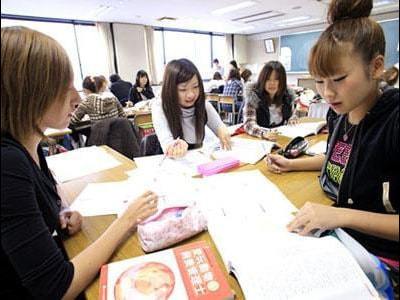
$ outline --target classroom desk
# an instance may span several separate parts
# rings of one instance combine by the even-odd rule
[[[300,208],[306,201],[311,201],[330,205],[332,202],[324,194],[320,188],[318,181],[319,172],[299,172],[287,173],[280,175],[274,174],[268,171],[265,163],[262,160],[255,165],[243,165],[233,171],[259,169],[265,176],[278,186],[288,199],[292,201],[296,207]],[[102,146],[117,159],[124,163],[121,166],[91,175],[65,183],[60,186],[60,191],[67,202],[72,203],[78,195],[88,183],[123,180],[128,177],[123,173],[135,167],[135,163],[110,148],[106,146]],[[73,257],[79,253],[100,236],[117,216],[99,216],[97,217],[86,217],[83,221],[82,230],[64,242],[69,257]],[[140,246],[136,232],[132,237],[120,246],[115,252],[109,261],[113,262],[145,254]],[[201,240],[206,240],[212,248],[222,269],[226,272],[224,266],[223,262],[208,232],[204,232],[193,237],[178,244],[179,245]],[[87,288],[85,292],[87,299],[91,300],[98,299],[99,291],[98,276]],[[231,287],[235,292],[238,299],[245,299],[238,283],[233,276],[229,275],[227,277]],[[318,141],[326,139],[326,135],[319,135],[307,138],[312,144]],[[285,145],[290,139],[283,137],[279,137],[278,144]]]

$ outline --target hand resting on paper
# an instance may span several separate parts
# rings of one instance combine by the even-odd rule
[[[69,235],[72,235],[81,230],[82,222],[82,218],[81,214],[77,211],[72,211],[68,209],[65,209],[60,212],[59,216],[60,226],[61,229],[66,231]]]
[[[326,230],[335,229],[342,226],[340,217],[341,215],[338,208],[320,204],[310,202],[306,202],[306,203],[297,213],[295,217],[287,226],[288,231],[292,232],[296,232],[301,235],[307,235],[311,233],[316,230]]]
[[[128,224],[131,229],[135,229],[137,225],[143,221],[157,212],[158,199],[158,195],[151,191],[147,191],[130,204],[126,209],[120,218],[128,223]]]

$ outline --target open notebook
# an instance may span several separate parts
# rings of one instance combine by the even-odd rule
[[[294,138],[298,136],[307,137],[305,136],[312,135],[316,135],[322,128],[326,126],[326,121],[321,121],[319,122],[313,122],[301,123],[294,125],[286,125],[275,128],[278,132],[281,135],[286,136],[290,138]]]
[[[346,246],[337,237],[329,236],[320,238],[299,236],[263,218],[249,220],[248,222],[239,224],[225,216],[208,220],[208,229],[228,269],[236,276],[247,299],[319,299],[350,299],[354,300],[379,299],[378,293]],[[230,224],[227,228],[224,224]]]
[[[137,300],[154,299],[205,300],[234,299],[234,295],[229,286],[229,285],[210,248],[205,241],[202,241],[182,246],[105,265],[101,268],[99,299],[109,300],[118,299],[133,299]]]

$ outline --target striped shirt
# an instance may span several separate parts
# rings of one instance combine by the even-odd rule
[[[117,98],[109,93],[101,95],[97,94],[91,94],[79,105],[77,109],[73,114],[71,120],[71,124],[74,125],[78,123],[84,116],[86,114],[88,114],[92,124],[97,122],[101,120],[116,117],[126,117],[126,113],[124,112],[123,108]]]

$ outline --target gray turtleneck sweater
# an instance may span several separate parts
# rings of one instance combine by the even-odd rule
[[[168,146],[174,141],[173,136],[168,124],[167,119],[162,108],[162,101],[159,97],[158,99],[154,99],[152,106],[152,119],[154,128],[163,150],[165,152]],[[196,144],[195,126],[194,107],[190,108],[182,108],[182,119],[183,137],[180,137],[190,144]],[[215,109],[210,103],[206,102],[205,104],[206,106],[207,118],[208,120],[206,125],[217,135],[218,129],[223,126],[225,126],[220,117]]]

